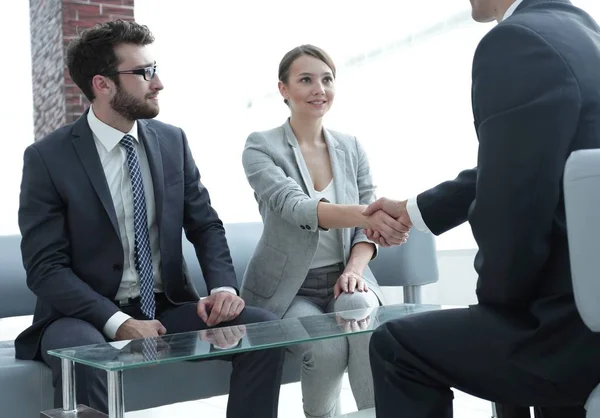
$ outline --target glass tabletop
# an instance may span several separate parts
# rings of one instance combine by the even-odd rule
[[[417,304],[399,304],[295,318],[291,318],[245,325],[224,327],[129,341],[120,341],[56,350],[50,350],[47,354],[108,371],[116,371],[180,361],[205,359],[255,350],[292,345],[297,343],[337,337],[374,331],[378,326],[388,321],[406,316],[424,312],[456,308],[451,306]]]

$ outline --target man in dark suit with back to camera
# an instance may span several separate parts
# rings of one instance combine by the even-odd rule
[[[475,53],[472,72],[472,107],[479,144],[477,168],[461,172],[455,180],[445,182],[405,202],[379,199],[366,212],[382,209],[403,221],[406,226],[441,234],[468,220],[479,248],[475,259],[478,304],[467,308],[419,314],[384,324],[372,335],[370,355],[374,377],[377,417],[452,418],[452,387],[491,401],[523,408],[512,413],[529,413],[526,407],[535,404],[537,417],[584,418],[586,398],[600,381],[600,335],[594,334],[583,324],[574,301],[568,251],[562,181],[565,162],[573,150],[600,147],[600,28],[589,15],[566,0],[471,0],[473,18],[478,22],[499,21],[481,41]]]
[[[237,291],[237,282],[222,223],[211,205],[183,130],[152,119],[159,114],[158,95],[163,88],[149,47],[155,40],[147,27],[131,22],[115,21],[97,25],[84,32],[69,45],[67,56],[70,76],[91,102],[91,107],[74,123],[59,129],[25,149],[18,224],[22,235],[22,253],[29,288],[38,296],[32,324],[15,342],[17,358],[42,360],[52,368],[56,407],[61,404],[61,360],[46,354],[48,350],[119,340],[134,339],[276,319],[270,312],[245,306]],[[280,348],[232,355],[233,367],[227,417],[276,417],[284,351]],[[107,413],[106,372],[76,364],[77,400],[101,412]],[[200,301],[184,266],[182,251],[182,230],[194,246],[210,295]]]

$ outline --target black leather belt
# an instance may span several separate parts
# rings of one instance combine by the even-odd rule
[[[141,299],[140,297],[135,297],[137,298],[129,298],[122,300],[116,300],[112,301],[118,306],[121,307],[125,307],[139,304]]]

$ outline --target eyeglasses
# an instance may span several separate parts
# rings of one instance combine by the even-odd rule
[[[157,67],[155,66],[150,66],[152,67],[147,67],[138,69],[117,71],[112,73],[106,74],[107,75],[125,74],[129,74],[142,75],[146,81],[149,81],[153,79],[157,73]]]

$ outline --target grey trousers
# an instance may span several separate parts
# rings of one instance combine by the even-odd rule
[[[335,338],[290,346],[288,350],[302,357],[303,361],[301,377],[301,383],[304,413],[307,418],[331,417],[340,414],[339,398],[343,375],[347,368],[351,388],[359,410],[374,407],[373,383],[368,354],[370,333],[340,338]],[[373,292],[355,292],[351,294],[345,293],[339,296],[337,300],[333,300],[333,287],[343,270],[343,265],[335,265],[310,270],[303,285],[283,318],[299,317],[379,306],[379,300]]]

